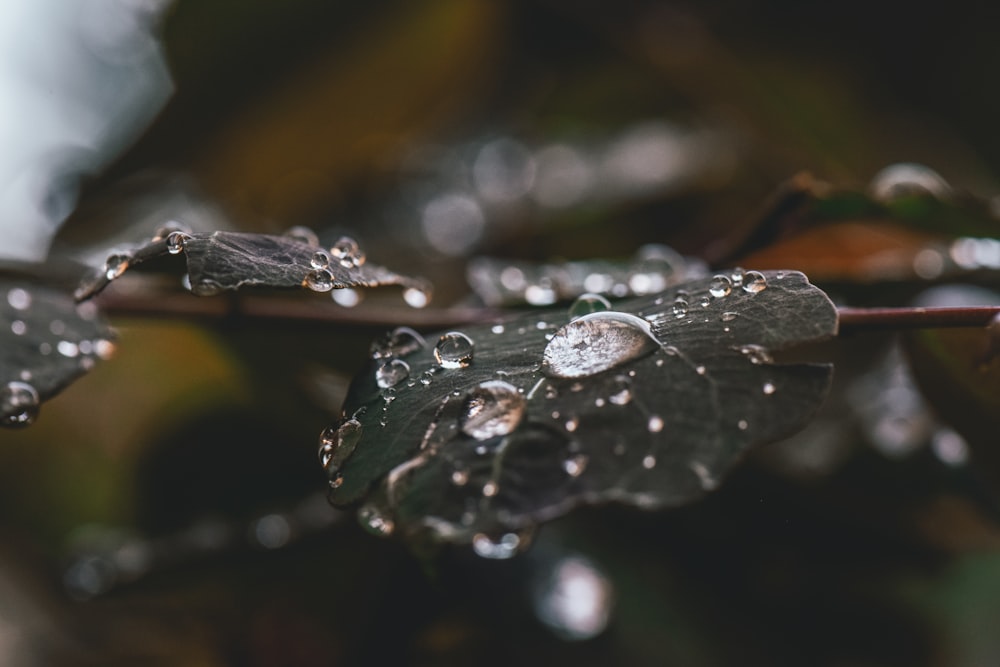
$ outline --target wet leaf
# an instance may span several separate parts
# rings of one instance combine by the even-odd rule
[[[374,492],[360,513],[363,522],[375,532],[414,535],[428,531],[439,540],[475,543],[478,553],[496,556],[513,555],[536,523],[560,515],[576,505],[618,501],[650,509],[688,503],[716,486],[746,448],[787,435],[804,425],[823,400],[833,371],[829,365],[775,365],[770,354],[780,348],[833,335],[837,329],[836,311],[826,295],[797,272],[735,272],[687,283],[654,296],[629,300],[573,319],[565,309],[533,314],[500,324],[472,327],[422,340],[410,330],[398,330],[373,346],[373,362],[354,382],[344,407],[345,421],[321,436],[321,456],[330,476],[334,503],[348,505]],[[396,366],[391,382],[383,381],[391,364]]]
[[[186,258],[190,288],[193,293],[204,296],[245,287],[287,288],[304,287],[320,292],[353,287],[374,287],[388,285],[399,285],[422,293],[426,303],[429,287],[424,281],[399,275],[384,267],[367,262],[364,253],[351,238],[344,237],[328,250],[320,247],[309,230],[283,236],[218,231],[205,234],[192,234],[179,230],[166,230],[151,241],[133,251],[114,253],[109,256],[105,266],[84,282],[77,291],[76,298],[81,301],[93,297],[126,271],[149,261],[182,254]]]
[[[11,427],[27,426],[36,418],[40,403],[54,396],[74,380],[91,369],[98,359],[107,358],[114,352],[113,331],[99,318],[97,309],[91,304],[77,305],[70,294],[57,288],[34,284],[27,278],[0,277],[0,425]]]

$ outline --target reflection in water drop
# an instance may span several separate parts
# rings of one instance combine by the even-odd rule
[[[760,271],[750,271],[745,274],[743,285],[743,291],[752,294],[756,294],[766,289],[767,285],[766,277]]]
[[[579,556],[570,556],[557,561],[552,569],[536,587],[533,595],[535,611],[540,621],[550,628],[561,638],[572,641],[588,640],[601,634],[608,627],[613,606],[614,590],[610,581],[593,563]]]
[[[474,342],[464,333],[454,331],[443,334],[434,348],[434,356],[440,366],[447,369],[454,369],[467,367],[472,363],[474,354]]]
[[[727,311],[727,312],[722,313],[721,318],[720,316],[721,321],[726,322],[731,322],[737,318],[738,314],[734,312]]]
[[[473,538],[472,543],[475,553],[481,557],[491,559],[508,559],[516,555],[523,546],[522,542],[526,540],[516,533],[510,532],[504,534],[495,540],[484,533],[478,533]]]
[[[732,282],[729,277],[721,274],[713,276],[709,288],[709,292],[713,297],[722,298],[730,294],[732,289]]]
[[[0,391],[0,418],[5,426],[27,426],[34,422],[38,414],[40,399],[36,389],[29,383],[18,381],[10,381]]]
[[[611,309],[611,305],[609,301],[601,295],[590,293],[585,293],[576,299],[569,309],[569,316],[570,320],[574,320],[585,315],[596,312],[606,311]]]
[[[525,415],[527,403],[523,395],[513,386],[505,382],[495,380],[482,383],[469,392],[463,403],[459,419],[461,430],[478,441],[509,434],[517,428]]]
[[[632,399],[632,394],[630,382],[623,376],[617,376],[614,381],[608,400],[615,405],[623,406],[629,404]]]
[[[558,330],[547,344],[543,354],[542,371],[550,377],[573,378],[590,376],[640,358],[658,349],[659,345],[652,335],[648,322],[631,314],[612,311],[606,311],[585,315],[568,323]]]
[[[399,359],[391,359],[377,368],[375,376],[377,385],[383,389],[388,389],[394,387],[401,382],[409,377],[410,367],[406,362]]]

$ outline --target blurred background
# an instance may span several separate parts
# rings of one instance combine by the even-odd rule
[[[273,233],[308,225],[328,244],[344,233],[358,238],[371,260],[435,283],[434,308],[482,303],[465,280],[471,257],[547,262],[632,258],[643,244],[662,243],[716,267],[801,269],[845,306],[997,304],[1000,89],[989,78],[1000,62],[995,9],[962,0],[948,4],[744,2],[397,1],[25,0],[0,6],[0,258],[54,268],[71,262],[100,263],[113,247],[146,239],[163,223]],[[184,318],[152,319],[115,311],[119,353],[44,406],[37,425],[0,434],[0,661],[12,665],[251,665],[424,664],[940,665],[1000,665],[1000,458],[996,453],[1000,392],[997,331],[943,331],[847,336],[808,354],[838,364],[829,406],[806,431],[753,456],[708,499],[678,510],[649,514],[614,506],[582,511],[543,527],[531,552],[508,561],[486,560],[463,548],[423,554],[366,534],[351,515],[328,507],[315,446],[384,325],[365,322],[365,308],[398,309],[398,325],[414,317],[396,294],[374,294],[341,326],[199,324]]]

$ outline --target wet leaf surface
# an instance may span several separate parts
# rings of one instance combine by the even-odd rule
[[[472,543],[480,556],[505,557],[515,554],[537,522],[553,518],[578,505],[616,501],[648,508],[674,506],[692,501],[715,487],[746,448],[787,435],[804,425],[823,401],[833,370],[827,365],[774,363],[770,352],[796,344],[832,336],[837,328],[836,312],[828,297],[797,272],[735,272],[695,281],[653,296],[627,300],[573,319],[566,309],[528,315],[499,324],[478,326],[421,339],[412,331],[398,330],[373,346],[372,364],[355,379],[344,408],[345,422],[321,436],[321,455],[330,476],[334,503],[349,504],[372,494],[359,516],[376,533],[400,532],[410,537],[428,530],[436,539]]]
[[[99,359],[108,358],[114,350],[113,331],[99,318],[97,309],[91,304],[77,305],[70,294],[57,288],[34,284],[26,278],[0,277],[0,425],[11,427],[27,426],[35,420],[40,403],[55,395],[74,380],[91,369]]]
[[[114,253],[109,256],[105,266],[81,285],[76,294],[77,300],[85,300],[94,296],[127,270],[148,262],[183,253],[186,259],[190,289],[193,293],[205,296],[246,287],[285,288],[304,287],[320,292],[355,287],[371,287],[397,285],[426,294],[428,287],[424,281],[399,275],[384,267],[367,262],[364,253],[351,238],[344,237],[328,250],[320,247],[307,229],[303,235],[271,235],[218,231],[206,234],[190,234],[184,231],[174,230],[158,234],[153,240],[131,252]]]

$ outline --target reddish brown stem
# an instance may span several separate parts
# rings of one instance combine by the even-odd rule
[[[841,334],[881,330],[898,330],[932,328],[984,327],[1000,314],[1000,306],[982,307],[926,308],[915,307],[893,308],[854,308],[844,307],[838,308],[839,321]]]

